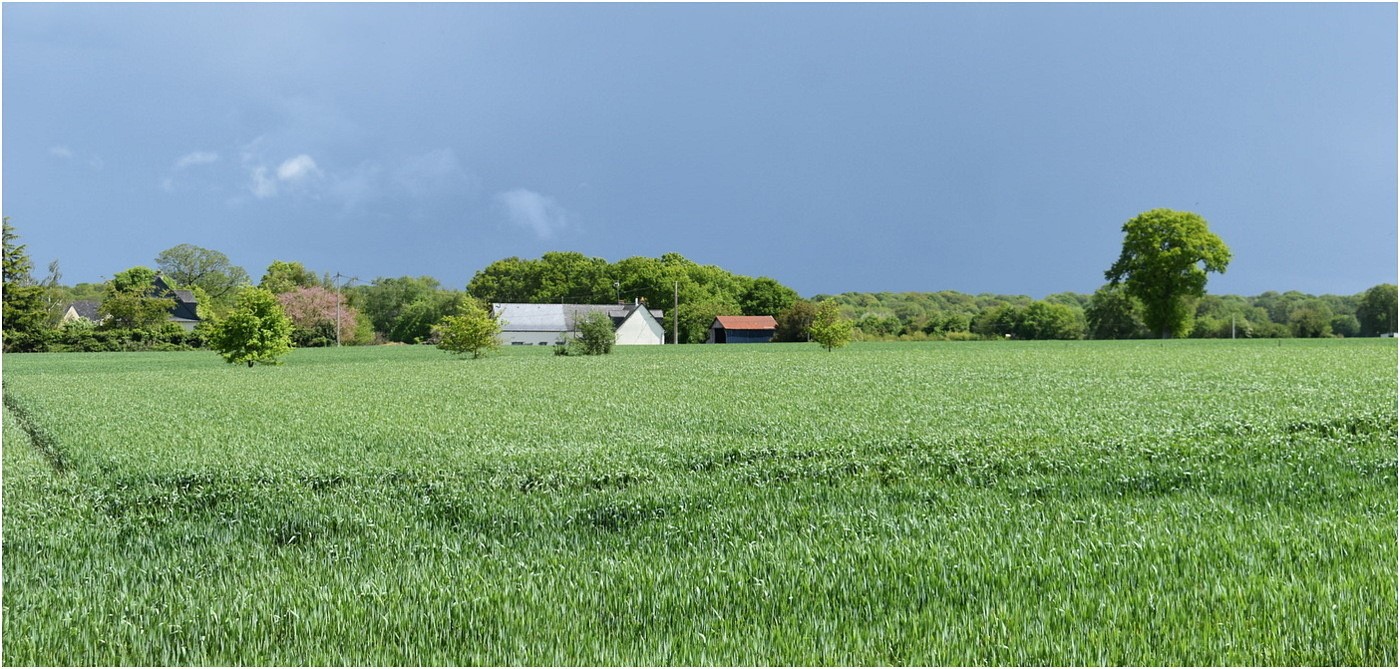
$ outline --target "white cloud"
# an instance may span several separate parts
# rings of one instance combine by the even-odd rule
[[[308,155],[300,154],[283,162],[277,169],[277,178],[284,182],[297,182],[312,176],[320,175],[321,173],[314,160]]]
[[[250,190],[258,199],[265,199],[277,195],[285,189],[295,189],[304,185],[315,177],[319,177],[323,174],[313,158],[306,154],[300,154],[284,161],[274,170],[270,170],[266,165],[250,165],[251,156],[245,152],[244,159],[251,181]]]
[[[216,152],[196,151],[187,154],[178,159],[175,165],[175,169],[181,169],[192,166],[212,163],[219,160],[219,156]]]
[[[67,147],[59,145],[60,146],[54,146],[49,148],[49,154],[60,158],[67,159],[72,158],[74,155],[73,151]]]
[[[569,227],[569,213],[555,202],[553,198],[522,188],[496,194],[495,199],[503,209],[512,224],[532,230],[541,239],[550,239]]]
[[[278,190],[276,180],[268,176],[266,167],[262,166],[258,166],[252,170],[251,175],[253,183],[251,189],[254,195],[260,199],[264,199],[276,195]]]

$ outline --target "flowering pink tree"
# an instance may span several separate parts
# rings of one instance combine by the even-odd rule
[[[334,291],[318,286],[297,288],[276,296],[295,328],[294,339],[301,345],[312,345],[334,343],[337,308],[337,295]],[[339,325],[340,337],[343,342],[354,341],[358,311],[345,304],[342,299],[339,309]]]

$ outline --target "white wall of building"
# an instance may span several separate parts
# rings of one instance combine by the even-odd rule
[[[560,336],[570,333],[542,331],[512,331],[506,330],[501,333],[498,338],[504,346],[521,345],[552,345],[557,342]]]
[[[616,345],[659,345],[664,343],[664,331],[661,325],[644,309],[639,308],[632,313],[617,329]]]

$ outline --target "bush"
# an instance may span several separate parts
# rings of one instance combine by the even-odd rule
[[[473,299],[462,304],[459,315],[447,316],[432,330],[430,337],[439,349],[459,354],[471,353],[473,358],[480,358],[484,353],[500,348],[499,336],[503,324],[495,318],[486,307]]]
[[[578,332],[577,342],[585,355],[603,355],[610,354],[616,339],[616,333],[612,320],[606,313],[598,312],[593,312],[577,323],[576,328]]]
[[[615,342],[616,334],[611,318],[601,312],[594,312],[575,323],[577,334],[572,338],[561,336],[554,345],[554,355],[559,356],[605,355],[610,353]]]
[[[182,351],[202,348],[205,342],[205,332],[198,328],[192,332],[186,331],[178,324],[166,322],[150,328],[99,328],[86,321],[79,320],[66,323],[54,330],[49,331],[45,350],[52,352],[129,352],[152,351]]]

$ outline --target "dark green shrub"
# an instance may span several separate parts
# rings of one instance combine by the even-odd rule
[[[576,323],[578,335],[576,340],[585,355],[603,355],[610,354],[616,339],[616,333],[612,320],[606,313],[598,312],[593,312]]]

